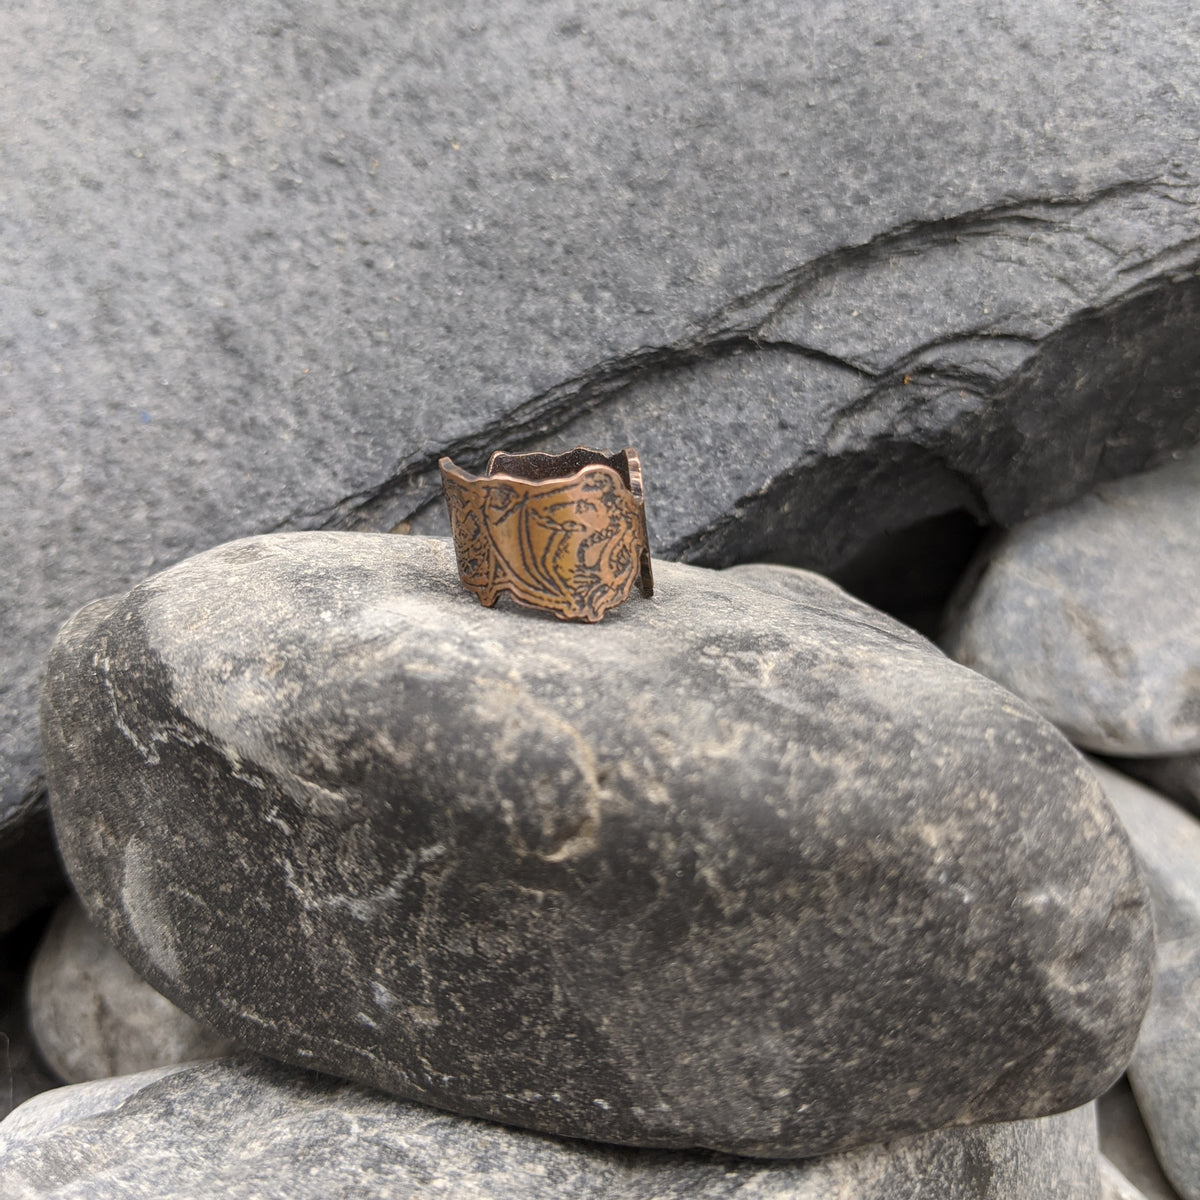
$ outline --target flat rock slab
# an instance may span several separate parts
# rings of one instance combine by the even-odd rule
[[[16,804],[35,776],[37,680],[55,629],[75,608],[220,541],[282,527],[426,528],[440,520],[436,460],[444,452],[474,468],[496,447],[637,444],[647,465],[655,553],[718,565],[774,553],[828,569],[896,526],[957,508],[1006,525],[1200,439],[1200,289],[1196,227],[1200,181],[1200,37],[1190,0],[1100,6],[1081,0],[935,5],[852,0],[835,6],[647,0],[584,12],[574,0],[359,9],[333,0],[307,0],[301,13],[261,0],[222,13],[186,0],[96,0],[82,25],[74,2],[25,0],[0,14],[5,161],[0,271],[0,511],[11,514],[0,542],[0,797]]]
[[[217,548],[79,613],[57,640],[45,691],[44,726],[55,819],[67,867],[92,917],[145,978],[192,1015],[252,1048],[459,1112],[601,1141],[798,1157],[952,1124],[1040,1115],[1091,1100],[1124,1068],[1147,998],[1152,947],[1146,896],[1129,847],[1090,770],[1054,729],[994,684],[949,662],[933,645],[815,576],[779,568],[786,590],[703,569],[662,563],[654,600],[634,599],[593,627],[512,608],[484,609],[459,586],[451,545],[439,539],[318,533],[273,535]]]
[[[245,1057],[61,1089],[26,1105],[0,1126],[4,1200],[44,1200],[74,1193],[92,1200],[184,1200],[217,1195],[235,1200],[408,1200],[563,1200],[578,1197],[616,1200],[807,1200],[947,1200],[1099,1200],[1094,1112],[1091,1106],[1038,1120],[942,1131],[803,1163],[764,1163],[713,1155],[629,1150],[563,1141],[418,1108],[352,1085]]]
[[[1193,452],[1162,468],[1105,485],[1068,506],[1015,527],[984,552],[967,581],[943,644],[954,658],[995,679],[1033,705],[1080,746],[1114,755],[1169,755],[1200,750],[1200,462],[1200,452]]]
[[[1158,943],[1153,995],[1129,1070],[1129,1079],[1163,1171],[1185,1200],[1200,1200],[1200,1000],[1200,822],[1171,802],[1128,778],[1097,764],[1107,795],[1125,823],[1144,868],[1152,896]]]
[[[27,995],[30,1028],[41,1056],[65,1083],[77,1083],[113,1076],[128,1075],[156,1067],[228,1055],[235,1049],[233,1043],[202,1026],[143,981],[88,919],[74,897],[63,902],[43,937],[29,975]]]

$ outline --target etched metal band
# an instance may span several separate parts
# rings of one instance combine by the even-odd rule
[[[487,607],[494,606],[502,592],[508,592],[519,604],[553,613],[561,619],[594,622],[628,598],[637,580],[644,598],[653,595],[653,583],[646,526],[641,466],[636,450],[629,448],[612,455],[579,447],[558,455],[493,453],[484,476],[471,475],[446,458],[439,460],[461,581]]]

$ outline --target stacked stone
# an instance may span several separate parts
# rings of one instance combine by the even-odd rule
[[[1195,837],[1198,796],[1195,459],[1100,491],[1199,440],[1200,27],[1187,0],[1104,7],[1071,0],[942,5],[691,3],[362,6],[251,0],[222,13],[177,0],[96,0],[87,11],[52,0],[0,16],[12,50],[0,87],[9,122],[0,244],[0,644],[0,1117],[0,1197],[704,1197],[1155,1200],[1195,1191]],[[436,480],[440,455],[477,467],[488,451],[634,443],[646,462],[659,593],[588,629],[476,604],[457,587]],[[964,668],[862,598],[931,631],[983,525],[1008,530],[962,582],[944,642]],[[1071,740],[1173,797],[1169,802],[1081,758]],[[1106,1155],[1097,1155],[1094,1099],[1102,1093]]]
[[[968,1196],[1137,1196],[1136,1184],[1096,1151],[1088,1105],[1125,1067],[1164,1172],[1187,1200],[1197,1195],[1195,1155],[1200,824],[1179,806],[1075,752],[1047,719],[1091,751],[1180,754],[1199,741],[1187,689],[1200,663],[1192,606],[1200,454],[1016,528],[985,551],[952,609],[945,646],[1010,689],[952,663],[922,638],[813,573],[762,564],[716,572],[662,562],[654,601],[633,601],[598,627],[565,624],[506,607],[487,613],[459,587],[451,546],[438,538],[319,533],[270,535],[218,548],[82,610],[61,632],[48,668],[42,722],[60,849],[91,922],[71,903],[47,930],[30,977],[29,1000],[41,1053],[64,1079],[119,1078],[38,1097],[0,1126],[6,1186],[33,1197],[62,1186],[64,1161],[96,1196],[204,1188],[254,1196],[267,1177],[291,1195],[381,1195],[402,1186],[469,1195],[730,1195],[751,1184],[766,1196]],[[1159,934],[1155,968],[1147,896],[1128,838],[1148,879]],[[219,1167],[183,1168],[219,1144]],[[179,1067],[239,1045],[242,1057]],[[1144,586],[1130,584],[1133,547]]]
[[[0,79],[0,109],[7,114],[0,272],[0,646],[0,930],[58,889],[36,741],[40,674],[55,631],[78,606],[221,542],[277,528],[443,531],[437,458],[479,468],[489,450],[637,445],[647,466],[655,554],[714,567],[763,558],[834,572],[879,552],[912,569],[894,534],[924,520],[1011,525],[1199,441],[1199,209],[1200,41],[1190,0],[1099,7],[1084,0],[919,5],[852,0],[832,6],[644,0],[585,15],[576,0],[379,8],[306,0],[301,11],[249,0],[227,13],[180,0],[92,0],[86,25],[67,0],[43,0],[37,21],[20,9],[0,16],[10,55]]]
[[[43,1057],[64,1080],[103,1079],[29,1100],[0,1129],[10,1194],[41,1196],[64,1184],[63,1161],[93,1194],[261,1194],[265,1179],[292,1195],[374,1194],[731,1196],[751,1185],[763,1196],[1020,1196],[1199,1197],[1200,823],[1182,807],[1096,761],[1086,764],[1049,722],[1090,751],[1175,762],[1200,748],[1200,631],[1193,604],[1200,547],[1200,452],[1017,527],[985,549],[950,610],[945,648],[1004,687],[948,661],[923,639],[815,574],[765,565],[714,572],[661,562],[656,600],[631,603],[597,627],[564,624],[506,607],[487,613],[459,588],[451,546],[441,539],[319,533],[270,535],[218,548],[83,610],[61,631],[47,672],[43,730],[61,853],[89,916],[69,901],[45,933],[27,985],[32,1029]],[[1132,1093],[1168,1185],[1128,1149],[1140,1118],[1111,1094],[1103,1158],[1087,1106],[1128,1063]]]
[[[1200,452],[1192,451],[1164,468],[1102,486],[1080,501],[1013,529],[981,555],[952,614],[944,645],[956,659],[989,675],[1028,701],[1083,749],[1108,756],[1109,765],[1092,764],[1134,844],[1149,883],[1158,935],[1154,997],[1127,1075],[1163,1172],[1185,1200],[1200,1198],[1200,831],[1197,771],[1200,733]],[[1160,793],[1134,782],[1131,775],[1161,785]]]
[[[255,1171],[307,1170],[306,1142],[330,1170],[364,1171],[380,1195],[399,1184],[483,1195],[731,1195],[751,1181],[767,1195],[894,1197],[920,1184],[937,1197],[1095,1196],[1099,1187],[1090,1102],[1124,1070],[1148,999],[1153,945],[1146,892],[1130,846],[1092,771],[1054,728],[1013,696],[821,577],[785,567],[707,569],[658,563],[654,601],[632,601],[597,627],[559,622],[507,606],[486,612],[459,585],[451,545],[438,538],[313,533],[269,535],[215,549],[83,610],[61,632],[47,671],[42,729],[63,861],[90,917],[143,977],[193,1018],[249,1050],[431,1108],[242,1059],[40,1100],[2,1125],[8,1172],[34,1195],[56,1183],[64,1154],[102,1195],[187,1143],[229,1145],[228,1169],[252,1189]],[[397,1153],[325,1153],[347,1127]],[[144,1131],[165,1108],[181,1115],[157,1141]],[[547,1134],[641,1149],[603,1150],[545,1139]]]

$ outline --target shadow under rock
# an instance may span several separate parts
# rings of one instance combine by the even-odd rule
[[[1148,1200],[1182,1200],[1162,1172],[1140,1114],[1127,1077],[1123,1077],[1097,1101],[1100,1144],[1101,1151]]]
[[[42,1061],[30,1036],[25,993],[25,986],[28,970],[47,923],[54,910],[50,907],[35,913],[0,940],[0,1121],[24,1101],[42,1092],[61,1086],[61,1082]]]
[[[863,551],[831,575],[834,581],[861,600],[885,612],[931,639],[936,639],[947,603],[990,530],[965,509],[956,509],[877,536]]]

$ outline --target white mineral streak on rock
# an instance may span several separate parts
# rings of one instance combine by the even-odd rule
[[[164,890],[167,885],[154,862],[153,853],[141,840],[132,837],[124,849],[120,893],[120,901],[127,920],[155,967],[169,980],[177,980],[179,973],[179,959],[169,914],[164,903]]]

